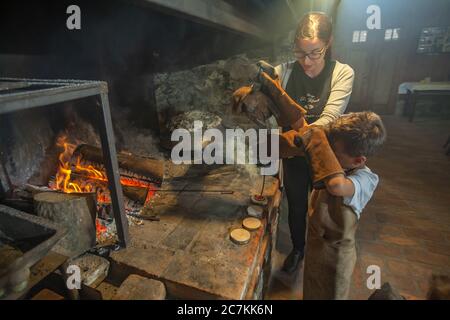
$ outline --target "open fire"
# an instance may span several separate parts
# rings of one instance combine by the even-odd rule
[[[108,180],[103,165],[84,159],[81,154],[75,154],[79,143],[71,143],[66,135],[61,135],[57,140],[57,146],[62,150],[58,157],[59,163],[56,174],[49,182],[50,189],[66,193],[94,193],[97,203],[97,215],[96,224],[97,238],[99,239],[111,230],[108,229],[113,226],[110,206],[111,202],[108,186]],[[130,171],[123,172],[121,167],[120,174],[120,181],[124,191],[125,207],[126,213],[133,216],[128,216],[129,221],[136,222],[136,216],[139,216],[143,207],[148,204],[157,189],[157,185],[149,181],[148,179]]]

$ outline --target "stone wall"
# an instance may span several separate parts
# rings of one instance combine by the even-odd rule
[[[291,59],[286,41],[277,48],[276,53],[268,49],[237,55],[225,60],[219,60],[211,64],[203,65],[187,70],[170,73],[161,73],[154,76],[155,96],[161,134],[167,134],[167,125],[174,116],[183,112],[195,110],[210,112],[222,118],[224,127],[229,128],[253,126],[246,117],[231,115],[231,99],[233,91],[244,85],[249,85],[257,72],[256,63],[260,60],[265,60],[274,65]]]
[[[241,86],[249,85],[255,77],[258,71],[256,64],[259,60],[264,60],[275,66],[282,62],[291,60],[289,47],[286,41],[277,48],[276,52],[269,50],[260,50],[234,56],[225,60],[219,60],[211,64],[203,65],[187,70],[169,73],[155,74],[154,79],[155,97],[161,136],[162,145],[173,146],[170,140],[170,135],[174,127],[173,122],[182,116],[184,121],[177,121],[184,124],[183,128],[189,130],[193,125],[186,122],[197,120],[214,119],[218,116],[222,120],[220,126],[204,123],[204,129],[212,125],[222,131],[229,128],[241,128],[245,130],[258,127],[245,116],[232,114],[232,93]],[[247,164],[242,166],[243,170],[255,177],[260,174],[255,165]],[[235,147],[236,154],[242,150],[250,150],[246,157],[246,161],[250,158],[251,148],[243,149],[237,143]],[[269,126],[276,127],[275,121],[271,121]],[[198,119],[193,119],[192,115],[199,115]],[[208,144],[203,142],[203,147]],[[248,140],[243,143],[248,145]]]

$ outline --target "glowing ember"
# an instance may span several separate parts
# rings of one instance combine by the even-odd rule
[[[107,227],[102,224],[99,220],[100,219],[96,219],[96,230],[97,238],[101,235],[107,231]]]

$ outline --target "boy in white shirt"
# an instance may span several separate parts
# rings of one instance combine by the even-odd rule
[[[347,299],[356,259],[355,234],[358,220],[362,211],[372,196],[378,182],[378,176],[366,166],[367,157],[372,155],[384,143],[386,132],[379,116],[372,112],[359,112],[345,115],[337,119],[324,128],[324,132],[337,159],[334,159],[327,154],[327,165],[333,162],[338,162],[344,171],[321,179],[323,188],[314,190],[311,195],[304,267],[304,276],[303,289],[304,299]],[[307,158],[312,153],[308,151],[308,141],[302,136]],[[315,168],[312,164],[312,176],[315,176]],[[322,141],[321,150],[327,143]]]
[[[366,166],[367,157],[372,155],[383,143],[386,137],[386,132],[380,117],[372,112],[359,112],[343,115],[325,127],[313,126],[303,126],[297,130],[291,130],[281,134],[279,142],[281,159],[291,156],[305,156],[310,170],[313,188],[310,203],[304,266],[303,293],[305,299],[347,299],[356,259],[355,234],[360,214],[371,197],[378,183],[378,176]]]

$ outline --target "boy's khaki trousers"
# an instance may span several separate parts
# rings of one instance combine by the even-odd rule
[[[322,190],[314,190],[311,197],[311,209],[309,213],[309,217],[304,266],[303,294],[305,300],[320,299],[346,299],[348,298],[352,275],[356,261],[355,233],[358,221],[356,215],[353,210],[342,203],[342,197],[336,197],[331,195],[324,189]]]

